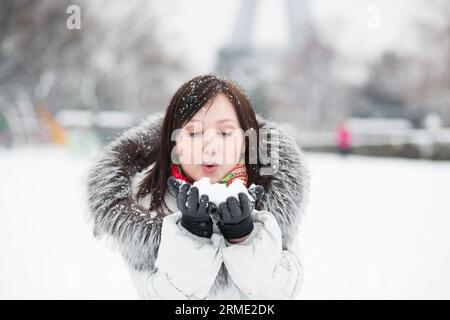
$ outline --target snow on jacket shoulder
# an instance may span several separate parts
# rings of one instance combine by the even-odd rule
[[[309,187],[309,175],[303,154],[289,134],[272,122],[256,115],[262,136],[271,139],[261,139],[260,151],[271,150],[269,167],[265,170],[275,170],[271,181],[261,202],[262,207],[252,212],[255,228],[245,241],[237,244],[230,244],[223,238],[215,225],[212,237],[208,239],[195,236],[181,226],[180,221],[181,214],[176,207],[175,199],[166,192],[166,202],[173,213],[158,213],[148,210],[149,197],[137,200],[135,196],[137,181],[145,176],[145,171],[156,159],[160,129],[164,114],[160,112],[146,118],[138,125],[124,132],[106,147],[94,161],[88,175],[88,216],[92,222],[94,237],[107,239],[111,245],[121,253],[129,269],[136,289],[140,298],[149,299],[296,299],[304,279],[298,237],[298,227],[304,215]]]

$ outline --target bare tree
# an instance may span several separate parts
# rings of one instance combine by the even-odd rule
[[[159,17],[151,14],[150,6],[155,5],[155,1],[135,1],[126,5],[126,12],[115,10],[112,20],[103,19],[104,13],[122,3],[115,1],[94,2],[101,7],[94,7],[94,3],[82,0],[59,1],[55,0],[5,0],[0,3],[0,96],[10,102],[3,105],[16,106],[21,105],[33,111],[37,105],[44,106],[52,112],[65,108],[104,109],[123,109],[142,113],[151,112],[164,106],[173,87],[173,83],[183,70],[183,66],[167,52],[164,46],[165,39],[158,34]],[[81,8],[81,29],[68,29],[66,22],[69,16],[66,9],[73,4]]]

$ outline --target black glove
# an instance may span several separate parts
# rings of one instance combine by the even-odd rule
[[[168,189],[170,194],[176,198],[177,198],[179,191],[179,189],[184,182],[185,184],[185,182],[181,180],[174,177],[175,176],[170,176],[167,181],[167,183]]]
[[[226,240],[241,238],[251,233],[254,227],[252,218],[251,217],[251,213],[253,210],[255,202],[261,199],[264,193],[264,188],[259,185],[249,189],[249,192],[254,199],[249,199],[247,195],[242,192],[238,194],[239,201],[234,197],[228,197],[227,200],[219,205],[219,216],[220,218],[217,225]]]
[[[253,207],[252,210],[253,210],[255,203],[261,200],[265,193],[265,191],[263,187],[259,185],[254,185],[248,189],[249,194],[254,198],[254,201],[252,203]]]
[[[210,214],[210,210],[208,210],[209,200],[208,195],[202,195],[199,200],[199,192],[197,187],[193,187],[189,184],[181,181],[172,176],[168,178],[167,182],[169,189],[175,196],[177,200],[177,207],[182,212],[181,225],[196,236],[210,238],[213,230],[213,223]]]

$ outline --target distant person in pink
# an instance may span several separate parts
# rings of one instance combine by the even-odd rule
[[[337,146],[340,154],[342,155],[346,155],[350,153],[351,145],[351,134],[349,129],[344,122],[338,126],[337,131],[337,137],[336,135],[337,141]]]

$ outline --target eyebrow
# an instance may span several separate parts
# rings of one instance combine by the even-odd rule
[[[234,120],[230,119],[222,119],[217,121],[216,122],[216,123],[231,122],[235,122]],[[191,122],[202,122],[202,120],[195,119],[191,119],[190,123]]]

